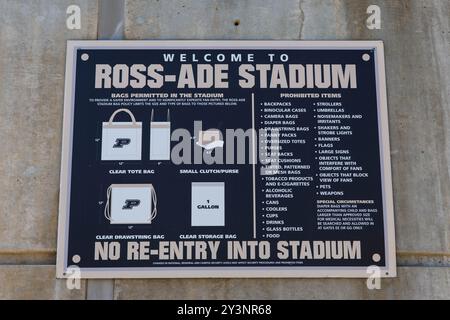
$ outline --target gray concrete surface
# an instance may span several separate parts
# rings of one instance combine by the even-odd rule
[[[66,25],[66,8],[75,1],[65,0],[56,2],[51,0],[28,1],[24,0],[0,0],[0,71],[2,78],[0,86],[0,136],[3,148],[0,165],[0,254],[9,254],[10,259],[22,259],[22,257],[37,254],[45,263],[49,254],[55,255],[58,199],[59,191],[59,173],[61,145],[66,39],[96,39],[97,11],[96,1],[76,1],[83,12],[81,30],[67,30]]]
[[[448,298],[448,289],[450,282],[450,270],[446,268],[400,267],[398,271],[398,277],[393,279],[382,279],[380,290],[367,290],[365,279],[226,279],[205,279],[137,280],[116,280],[114,295],[115,299],[182,299],[187,297],[191,299],[246,299],[250,298],[257,299],[393,299],[397,298],[408,299],[421,299],[428,298],[443,299]]]
[[[37,265],[6,265],[0,266],[0,299],[40,299],[44,300],[55,299],[85,299],[86,295],[86,281],[82,280],[80,284],[80,289],[71,290],[67,289],[66,280],[59,280],[55,279],[55,266]]]
[[[86,296],[87,300],[113,300],[114,284],[114,280],[110,279],[90,279],[87,281]]]
[[[182,1],[178,0],[158,1],[126,1],[125,30],[125,38],[130,39],[269,39],[298,39],[301,23],[299,1],[293,0],[270,1],[251,0],[247,1],[231,0],[226,1],[212,0]]]
[[[450,2],[446,0],[356,0],[192,1],[125,1],[125,39],[379,39],[385,42],[396,227],[399,269],[399,278],[382,281],[382,290],[368,291],[364,279],[348,279],[184,280],[119,280],[102,283],[95,281],[83,282],[82,290],[66,291],[64,280],[54,280],[54,273],[60,156],[61,126],[63,103],[65,41],[69,39],[93,39],[97,37],[98,1],[70,0],[0,0],[0,117],[0,139],[3,149],[0,165],[0,298],[82,299],[87,298],[307,298],[450,298],[449,269],[450,247],[450,162]],[[79,4],[82,12],[82,30],[69,30],[65,27],[66,9],[69,4]],[[382,30],[369,30],[365,27],[366,9],[369,4],[378,4],[382,11]]]

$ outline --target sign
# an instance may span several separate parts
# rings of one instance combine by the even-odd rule
[[[394,277],[396,273],[392,196],[383,43],[375,41],[68,41],[67,53],[57,267],[57,277],[67,277],[69,268],[78,268],[83,278],[173,277],[369,277],[368,270],[378,270],[381,277]]]

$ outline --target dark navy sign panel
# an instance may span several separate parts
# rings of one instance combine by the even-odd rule
[[[380,86],[380,47],[349,43],[341,48],[336,41],[330,48],[286,42],[286,47],[268,42],[262,45],[208,45],[154,45],[148,41],[132,47],[129,42],[117,43],[81,42],[70,47],[71,64],[71,97],[66,96],[66,114],[70,110],[70,127],[63,128],[70,138],[67,146],[66,191],[61,195],[60,228],[58,263],[67,277],[67,266],[75,265],[88,275],[128,277],[138,270],[143,277],[155,277],[189,270],[189,276],[201,277],[207,268],[209,276],[218,276],[232,270],[227,276],[246,276],[255,269],[266,268],[271,276],[362,276],[368,266],[375,265],[386,271],[383,276],[395,276],[395,263],[392,259],[393,239],[389,155],[384,151],[388,142],[387,125],[380,114],[385,94]],[[198,64],[209,65],[216,74],[215,65],[226,65],[226,86],[202,88],[180,87],[182,65],[191,65],[196,85],[201,77],[197,68]],[[152,148],[169,143],[171,151],[187,147],[180,153],[187,162],[179,164],[171,160],[152,159]],[[244,153],[245,163],[238,163],[237,144],[231,145],[226,131],[232,129],[256,133],[245,136]],[[199,145],[199,136],[206,131],[213,134],[218,130],[224,145],[209,150]],[[315,82],[308,88],[307,70],[314,70],[314,78],[338,80],[345,86],[319,88]],[[157,81],[158,73],[164,81],[159,88],[134,88],[124,80]],[[242,65],[258,66],[266,71],[250,69],[255,81],[252,89],[241,85],[245,77]],[[266,163],[258,161],[268,155],[277,156],[276,174],[265,174]],[[105,150],[110,145],[113,157],[120,157],[133,145],[133,160],[106,160]],[[303,88],[289,80],[290,65],[306,77]],[[223,163],[194,163],[198,154],[223,159]],[[276,65],[283,66],[288,86],[280,85],[282,74],[273,75]],[[249,163],[252,158],[251,137],[258,138],[255,145],[257,164]],[[241,54],[242,61],[231,61],[231,54]],[[234,163],[225,163],[232,148]],[[148,70],[151,65],[161,65],[154,74]],[[181,140],[180,129],[188,135],[189,141]],[[110,118],[119,108],[128,110],[116,114],[110,123]],[[348,71],[354,67],[356,79]],[[121,85],[114,87],[114,76]],[[186,61],[180,61],[180,55],[186,55]],[[275,88],[267,88],[273,79]],[[155,93],[158,97],[141,95]],[[114,69],[118,64],[126,67]],[[166,61],[173,54],[173,61]],[[355,79],[356,87],[350,85]]]

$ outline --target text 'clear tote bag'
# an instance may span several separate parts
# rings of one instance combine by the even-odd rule
[[[157,202],[156,193],[152,184],[111,184],[107,190],[107,199],[104,211],[105,218],[109,220],[111,224],[151,224],[157,213]]]
[[[117,109],[111,116],[108,122],[103,122],[102,129],[102,145],[101,160],[141,160],[142,132],[142,122],[136,122],[134,115],[127,109]],[[130,117],[132,122],[114,122],[115,116],[121,112],[126,112]]]

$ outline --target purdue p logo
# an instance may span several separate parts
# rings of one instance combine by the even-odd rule
[[[123,148],[123,146],[128,145],[130,144],[131,140],[132,139],[126,138],[117,138],[115,141],[115,145],[114,143],[113,148]]]
[[[139,205],[141,201],[137,199],[126,199],[125,201],[125,205],[121,208],[124,209],[132,209],[134,207],[140,206]]]

